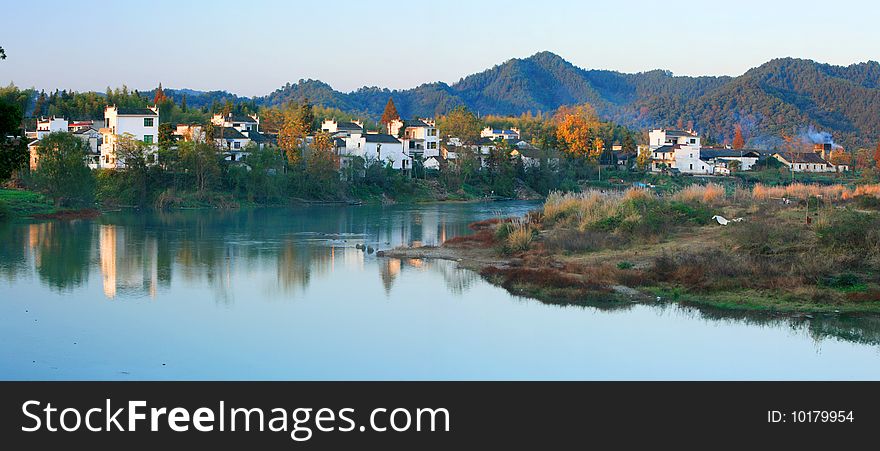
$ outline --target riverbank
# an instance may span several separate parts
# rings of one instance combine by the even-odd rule
[[[830,192],[808,197],[802,202],[784,202],[767,197],[760,200],[740,194],[729,196],[695,188],[692,193],[674,198],[656,198],[642,191],[616,195],[587,194],[551,197],[542,209],[523,219],[498,219],[471,224],[473,235],[455,238],[436,248],[397,248],[382,254],[390,258],[438,258],[457,261],[462,266],[479,272],[485,279],[515,294],[533,297],[549,303],[572,304],[673,302],[728,310],[779,312],[794,314],[835,313],[880,313],[880,282],[877,269],[880,258],[880,214],[866,207],[877,203],[863,196],[847,197],[841,192],[835,200]],[[743,218],[724,227],[711,217],[717,214],[727,218]]]

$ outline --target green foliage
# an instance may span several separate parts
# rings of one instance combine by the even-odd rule
[[[622,270],[626,270],[634,268],[634,264],[628,261],[621,261],[616,265],[618,269]]]
[[[35,182],[38,189],[54,200],[56,206],[74,207],[89,206],[94,203],[95,185],[94,177],[91,170],[86,166],[87,146],[81,139],[71,134],[63,132],[57,132],[46,135],[42,138],[37,149],[39,160],[34,176]]]
[[[875,213],[867,213],[847,210],[833,214],[826,224],[817,229],[817,235],[820,245],[832,249],[844,250],[855,256],[880,256],[880,217]]]
[[[9,217],[20,216],[30,216],[36,214],[45,214],[54,213],[56,210],[53,204],[42,194],[31,191],[11,189],[0,189],[0,202],[4,203],[8,209]]]

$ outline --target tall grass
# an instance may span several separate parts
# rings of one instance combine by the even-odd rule
[[[880,198],[880,184],[868,185],[860,185],[852,189],[841,184],[825,185],[796,183],[786,186],[773,186],[769,187],[761,184],[756,184],[752,190],[752,198],[755,200],[764,201],[772,199],[790,198],[799,199],[806,199],[813,197],[821,198],[827,201],[834,201],[845,200],[864,195]]]
[[[697,202],[712,205],[717,204],[725,199],[725,190],[722,186],[712,183],[705,185],[691,185],[674,194],[672,199],[682,202],[694,203]]]

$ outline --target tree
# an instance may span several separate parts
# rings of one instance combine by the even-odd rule
[[[34,175],[36,184],[39,190],[54,200],[55,206],[77,206],[90,205],[94,200],[95,181],[91,170],[86,166],[87,146],[83,140],[71,134],[63,132],[55,132],[43,137],[37,149],[38,159],[37,168]]]
[[[300,186],[302,192],[313,197],[322,197],[335,194],[338,188],[340,176],[338,172],[339,164],[338,158],[334,151],[333,141],[327,132],[317,132],[315,136],[311,151],[305,160],[305,176]]]
[[[831,151],[829,158],[829,162],[836,166],[839,165],[847,165],[851,164],[851,158],[850,154],[846,152],[843,148],[838,148]]]
[[[728,163],[728,169],[732,172],[738,172],[741,168],[741,162],[737,160],[730,160]]]
[[[455,137],[460,139],[463,144],[475,144],[479,141],[482,124],[479,118],[465,106],[458,106],[442,117],[437,122],[438,128],[445,138]]]
[[[638,167],[643,169],[647,167],[650,163],[651,157],[651,151],[649,146],[642,146],[644,147],[639,147],[638,154],[636,158],[636,162]]]
[[[157,89],[156,90],[153,101],[153,104],[157,105],[167,100],[168,98],[165,94],[161,83],[159,83],[159,85]]]
[[[46,95],[44,89],[37,98],[35,104],[33,112],[33,117],[41,117],[46,107],[46,103],[48,99]]]
[[[390,96],[386,105],[383,113],[381,117],[381,123],[387,127],[393,121],[400,118],[399,114],[391,97]]]
[[[220,169],[218,151],[209,143],[181,142],[179,146],[180,163],[182,168],[191,175],[194,181],[196,190],[201,194],[213,188],[219,179],[220,175]]]
[[[743,135],[742,127],[740,124],[736,124],[734,128],[734,136],[732,145],[734,149],[742,149],[745,145],[745,141]]]
[[[875,166],[874,158],[871,151],[867,148],[857,149],[855,163],[855,168],[861,170],[869,169],[873,169]]]
[[[880,142],[878,142],[876,149],[873,156],[874,161],[876,166],[879,171],[880,169]]]
[[[576,107],[561,107],[556,114],[557,129],[556,133],[559,143],[563,145],[563,150],[571,156],[592,159],[597,159],[602,150],[593,145],[593,140],[597,138],[597,133],[599,122],[595,111],[591,105],[584,104]]]
[[[28,159],[27,147],[22,135],[21,125],[22,119],[22,109],[19,105],[0,98],[0,183],[4,182],[10,178],[14,172],[23,167],[26,163]]]
[[[243,186],[248,199],[254,201],[262,203],[269,203],[281,199],[284,188],[284,180],[282,172],[284,167],[284,158],[277,147],[267,146],[261,149],[252,143],[245,149],[250,152],[244,160],[249,170],[243,170],[244,178]]]
[[[284,151],[287,157],[288,164],[292,166],[298,164],[302,157],[302,148],[309,133],[314,119],[311,102],[306,101],[301,104],[290,103],[284,112],[284,118],[278,134],[278,141],[279,145]]]
[[[134,199],[140,207],[147,205],[148,189],[148,176],[149,164],[155,161],[155,155],[152,150],[152,146],[140,141],[136,140],[133,135],[128,133],[116,137],[117,142],[115,148],[117,159],[124,164],[125,168],[122,172],[122,178],[126,182],[127,188],[131,190]]]
[[[6,58],[5,50],[1,47],[0,48],[0,60],[5,60]]]

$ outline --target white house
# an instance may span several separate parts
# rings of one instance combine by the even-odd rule
[[[726,175],[731,172],[732,162],[736,161],[739,167],[738,170],[743,171],[751,170],[761,157],[761,151],[746,149],[716,148],[711,147],[703,147],[700,151],[701,159],[707,162],[715,167],[715,174]]]
[[[822,158],[822,156],[814,152],[778,152],[773,154],[773,157],[784,164],[793,172],[836,172],[837,168],[832,164]]]
[[[344,138],[345,147],[337,149],[343,161],[343,165],[346,164],[347,157],[360,157],[367,161],[376,160],[380,161],[384,164],[391,164],[391,168],[398,169],[407,170],[411,168],[411,158],[409,154],[404,151],[404,147],[402,142],[393,136],[387,134],[375,133],[366,133],[356,132]]]
[[[68,132],[68,120],[64,118],[58,118],[53,116],[48,118],[38,118],[36,125],[36,133],[33,137],[37,139],[41,139],[46,135],[53,132]]]
[[[714,174],[714,165],[701,158],[701,144],[699,136],[693,131],[658,129],[649,130],[649,147],[651,151],[651,170],[657,172],[667,169],[676,169],[682,173],[691,174]]]
[[[102,140],[100,148],[100,168],[124,168],[125,164],[116,152],[120,137],[124,135],[131,135],[134,140],[141,141],[148,145],[150,150],[148,160],[152,163],[158,163],[157,144],[159,118],[158,107],[138,108],[118,108],[114,105],[105,108],[104,127],[99,130]]]
[[[103,125],[103,119],[99,120],[75,120],[69,121],[68,126],[68,131],[74,133],[84,129],[91,128],[95,130],[99,130]]]
[[[396,119],[387,124],[388,134],[400,138],[408,152],[416,157],[427,158],[440,156],[440,144],[439,133],[434,121],[429,119],[404,120]]]
[[[259,117],[256,115],[251,115],[247,116],[238,114],[228,113],[227,115],[217,114],[213,114],[211,121],[214,126],[234,128],[240,132],[259,131]]]
[[[504,129],[495,129],[491,127],[485,127],[481,132],[481,137],[486,138],[493,140],[500,138],[507,140],[520,140],[520,131],[518,128]]]
[[[364,133],[363,123],[360,121],[338,121],[331,119],[322,121],[321,130],[336,137],[348,136],[354,133]]]

